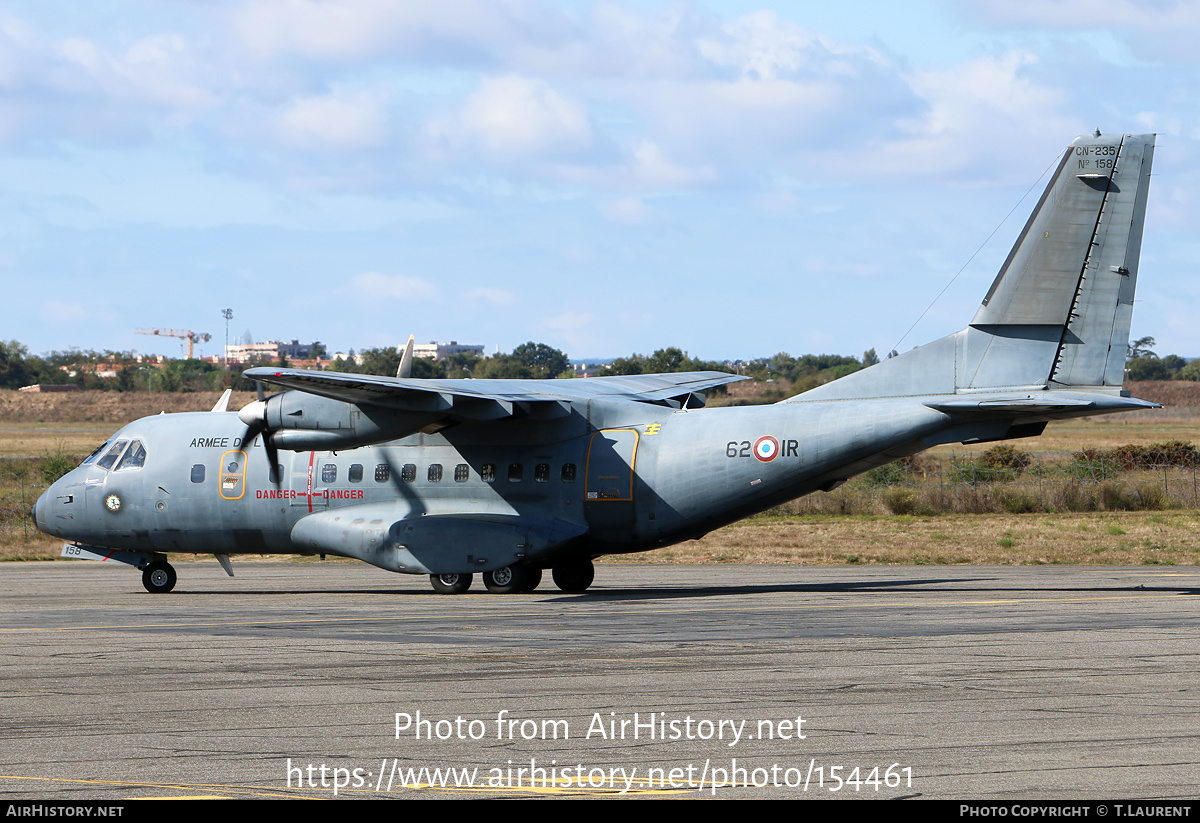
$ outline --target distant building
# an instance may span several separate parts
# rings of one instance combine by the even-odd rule
[[[78,385],[64,384],[35,384],[19,388],[20,392],[38,392],[43,393],[79,391]]]
[[[481,357],[483,356],[485,347],[481,345],[460,344],[453,340],[448,343],[439,343],[434,340],[427,344],[414,344],[413,356],[435,360],[441,360],[458,353],[466,353]]]
[[[231,344],[225,348],[226,356],[230,363],[248,363],[262,361],[271,361],[279,358],[279,341],[268,341],[261,343],[239,344]]]
[[[303,344],[294,339],[289,342],[276,341],[272,340],[259,343],[239,344],[231,344],[224,349],[229,362],[241,364],[273,361],[282,358],[292,361],[313,359],[313,350],[315,343]]]

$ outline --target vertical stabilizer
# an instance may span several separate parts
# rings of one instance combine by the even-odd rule
[[[998,333],[1015,331],[1010,327],[1057,327],[1055,352],[1045,377],[1052,385],[1120,387],[1123,378],[1155,135],[1116,135],[1079,138],[1069,147],[1055,175],[984,300],[971,326],[981,330]]]
[[[1123,381],[1155,136],[1150,134],[1079,137],[1070,146],[970,325],[960,332],[802,394],[789,402],[1080,387],[1109,394],[1118,393]]]

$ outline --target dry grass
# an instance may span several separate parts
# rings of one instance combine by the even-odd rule
[[[723,563],[817,565],[866,564],[931,565],[977,564],[984,565],[1200,565],[1200,513],[1191,509],[1165,512],[1105,512],[1015,515],[1002,514],[915,516],[758,516],[730,526],[697,540],[646,553],[607,557],[602,562],[677,564]],[[33,532],[27,541],[18,528],[0,540],[0,560],[57,559],[62,542]],[[189,560],[192,555],[172,555],[173,559]]]
[[[838,564],[980,564],[1195,565],[1200,563],[1200,512],[1188,510],[1167,512],[1106,512],[1021,515],[1005,514],[914,516],[758,516],[716,531],[702,539],[638,555],[608,558],[618,562],[667,563],[717,563],[821,565]]]

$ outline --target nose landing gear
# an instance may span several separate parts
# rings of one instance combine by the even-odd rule
[[[156,561],[149,564],[143,569],[142,582],[147,591],[151,593],[168,593],[173,589],[177,581],[176,571],[170,564],[164,561]]]

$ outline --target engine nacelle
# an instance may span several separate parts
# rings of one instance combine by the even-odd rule
[[[400,411],[367,404],[358,405],[295,391],[287,391],[262,400],[253,401],[238,412],[238,416],[247,426],[263,426],[273,446],[293,451],[340,450],[389,441],[408,436],[436,423],[446,416],[442,411]]]

